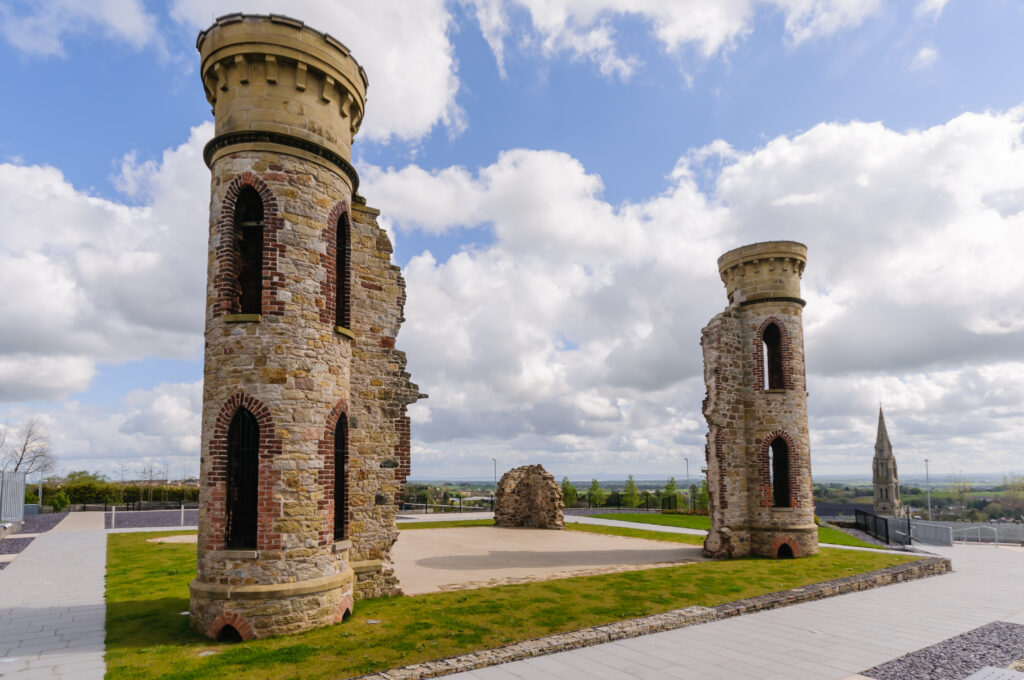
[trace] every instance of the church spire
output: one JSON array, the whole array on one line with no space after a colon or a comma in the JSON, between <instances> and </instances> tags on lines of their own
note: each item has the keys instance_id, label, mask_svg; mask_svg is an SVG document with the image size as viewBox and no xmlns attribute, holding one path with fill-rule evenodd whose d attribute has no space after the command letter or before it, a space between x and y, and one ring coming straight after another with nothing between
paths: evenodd
<instances>
[{"instance_id":1,"label":"church spire","mask_svg":"<svg viewBox=\"0 0 1024 680\"><path fill-rule=\"evenodd\" d=\"M891 442L890 442L881 405L879 408L878 427L875 447L876 457L881 458L889 458L893 457Z\"/></svg>"}]
</instances>

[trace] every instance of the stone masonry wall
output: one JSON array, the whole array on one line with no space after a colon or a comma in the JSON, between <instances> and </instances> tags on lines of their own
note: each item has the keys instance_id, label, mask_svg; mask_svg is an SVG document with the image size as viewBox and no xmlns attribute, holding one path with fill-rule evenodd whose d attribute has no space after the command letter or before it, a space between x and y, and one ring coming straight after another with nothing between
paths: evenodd
<instances>
[{"instance_id":1,"label":"stone masonry wall","mask_svg":"<svg viewBox=\"0 0 1024 680\"><path fill-rule=\"evenodd\" d=\"M532 527L548 529L564 529L562 490L555 478L540 465L530 465L512 469L503 475L498 485L495 504L495 525L499 527Z\"/></svg>"},{"instance_id":2,"label":"stone masonry wall","mask_svg":"<svg viewBox=\"0 0 1024 680\"><path fill-rule=\"evenodd\" d=\"M352 295L353 368L351 380L352 410L350 414L351 486L354 494L350 509L352 552L358 578L356 597L373 597L401 593L390 563L391 548L398 536L395 520L402 487L410 471L410 427L406 407L422 397L406 370L405 352L395 349L395 340L404 317L405 283L399 268L391 262L392 247L388 236L375 220L379 212L356 201L352 213Z\"/></svg>"}]
</instances>

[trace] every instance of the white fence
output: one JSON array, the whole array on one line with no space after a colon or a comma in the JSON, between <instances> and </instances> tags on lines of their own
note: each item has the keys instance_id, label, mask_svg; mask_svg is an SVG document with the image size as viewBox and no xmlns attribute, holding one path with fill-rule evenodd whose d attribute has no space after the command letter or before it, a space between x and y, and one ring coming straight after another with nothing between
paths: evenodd
<instances>
[{"instance_id":1,"label":"white fence","mask_svg":"<svg viewBox=\"0 0 1024 680\"><path fill-rule=\"evenodd\" d=\"M1 472L0 477L0 522L18 522L23 521L26 473L22 472Z\"/></svg>"}]
</instances>

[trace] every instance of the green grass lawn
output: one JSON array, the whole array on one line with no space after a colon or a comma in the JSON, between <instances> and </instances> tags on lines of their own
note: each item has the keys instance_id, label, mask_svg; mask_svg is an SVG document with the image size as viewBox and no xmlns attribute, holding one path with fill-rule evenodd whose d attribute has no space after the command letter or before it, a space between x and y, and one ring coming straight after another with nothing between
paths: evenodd
<instances>
[{"instance_id":1,"label":"green grass lawn","mask_svg":"<svg viewBox=\"0 0 1024 680\"><path fill-rule=\"evenodd\" d=\"M591 517L652 525L681 527L693 529L710 530L710 518L706 516L692 515L667 515L643 513L610 513L589 515ZM826 543L859 547L878 548L879 546L863 541L837 529L829 527L818 527L818 538L820 543Z\"/></svg>"},{"instance_id":2,"label":"green grass lawn","mask_svg":"<svg viewBox=\"0 0 1024 680\"><path fill-rule=\"evenodd\" d=\"M494 519L475 519L473 520L444 520L424 522L397 522L397 526L399 530L411 530L461 527L484 526L494 526Z\"/></svg>"},{"instance_id":3,"label":"green grass lawn","mask_svg":"<svg viewBox=\"0 0 1024 680\"><path fill-rule=\"evenodd\" d=\"M106 593L106 660L109 678L139 680L153 678L188 680L207 678L343 678L628 618L696 605L713 605L904 563L916 558L899 555L823 549L817 556L795 560L741 559L462 591L360 601L348 622L297 635L250 641L235 645L213 642L191 631L188 625L188 584L195 572L195 545L145 543L147 539L167 532L108 534ZM662 532L644 532L645 537L655 537Z\"/></svg>"}]
</instances>

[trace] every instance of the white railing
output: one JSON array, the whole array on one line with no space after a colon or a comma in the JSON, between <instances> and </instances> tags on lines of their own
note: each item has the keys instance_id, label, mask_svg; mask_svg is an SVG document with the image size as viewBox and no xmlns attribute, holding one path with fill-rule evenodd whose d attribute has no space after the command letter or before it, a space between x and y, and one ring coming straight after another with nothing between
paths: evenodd
<instances>
[{"instance_id":1,"label":"white railing","mask_svg":"<svg viewBox=\"0 0 1024 680\"><path fill-rule=\"evenodd\" d=\"M974 541L980 544L983 542L983 536L988 536L987 532L991 532L992 542L995 547L998 547L998 531L996 527L980 525L961 529L951 530L955 539L958 535L962 535L961 541L965 545L973 532Z\"/></svg>"}]
</instances>

